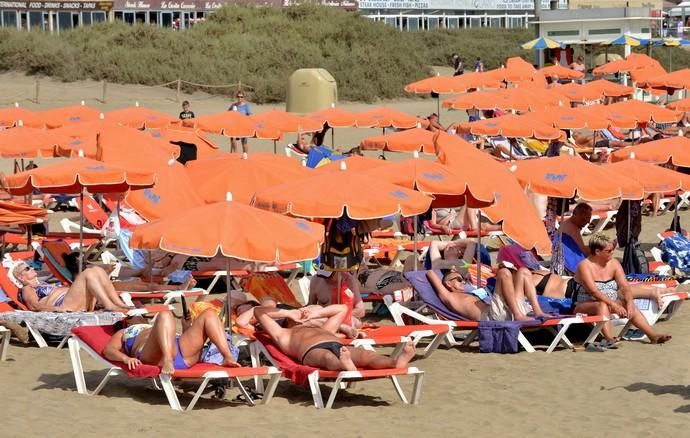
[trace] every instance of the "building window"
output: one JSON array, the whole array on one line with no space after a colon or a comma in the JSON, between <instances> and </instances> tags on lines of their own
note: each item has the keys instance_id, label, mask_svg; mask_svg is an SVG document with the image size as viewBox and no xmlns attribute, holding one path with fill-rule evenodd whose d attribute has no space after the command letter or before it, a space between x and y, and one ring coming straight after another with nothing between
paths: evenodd
<instances>
[{"instance_id":1,"label":"building window","mask_svg":"<svg viewBox=\"0 0 690 438\"><path fill-rule=\"evenodd\" d=\"M620 34L622 33L620 28L611 28L609 29L592 29L588 30L588 34L591 35L611 35Z\"/></svg>"},{"instance_id":2,"label":"building window","mask_svg":"<svg viewBox=\"0 0 690 438\"><path fill-rule=\"evenodd\" d=\"M579 30L562 30L560 31L547 31L547 35L548 37L569 36L579 36Z\"/></svg>"}]
</instances>

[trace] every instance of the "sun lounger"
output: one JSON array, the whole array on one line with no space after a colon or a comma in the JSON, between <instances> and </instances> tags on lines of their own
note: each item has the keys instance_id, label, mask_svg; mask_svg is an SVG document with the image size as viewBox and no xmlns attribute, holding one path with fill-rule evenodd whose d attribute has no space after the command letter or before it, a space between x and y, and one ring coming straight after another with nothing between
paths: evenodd
<instances>
[{"instance_id":1,"label":"sun lounger","mask_svg":"<svg viewBox=\"0 0 690 438\"><path fill-rule=\"evenodd\" d=\"M673 292L662 295L663 306L660 309L656 301L648 299L635 299L635 303L640 311L645 317L650 325L655 325L658 321L670 319L675 315L684 301L688 300L689 296L688 292ZM630 320L624 319L625 323L620 331L619 336L623 336L634 326Z\"/></svg>"},{"instance_id":2,"label":"sun lounger","mask_svg":"<svg viewBox=\"0 0 690 438\"><path fill-rule=\"evenodd\" d=\"M6 361L6 357L9 347L10 335L10 331L6 328L0 325L0 362Z\"/></svg>"},{"instance_id":3,"label":"sun lounger","mask_svg":"<svg viewBox=\"0 0 690 438\"><path fill-rule=\"evenodd\" d=\"M257 376L269 377L269 383L263 395L261 404L266 404L271 401L280 376L280 371L273 367L239 368L226 368L211 364L199 363L185 370L176 370L172 376L161 375L159 367L151 365L143 364L133 370L129 371L124 363L112 362L103 357L103 351L114 332L113 327L80 327L73 330L73 336L69 341L70 355L77 389L80 394L95 395L99 393L111 377L117 375L123 375L134 378L150 378L159 380L172 409L177 411L192 410L210 381L218 379L231 379L236 382L238 387L244 396L248 404L253 405L253 401L240 381L241 378L249 378ZM90 392L87 388L80 353L83 349L98 362L108 368L106 375L98 385L94 391ZM201 380L201 384L186 408L182 408L172 381Z\"/></svg>"},{"instance_id":4,"label":"sun lounger","mask_svg":"<svg viewBox=\"0 0 690 438\"><path fill-rule=\"evenodd\" d=\"M72 251L65 242L59 241L44 241L41 247L41 252L45 265L54 277L63 284L68 285L72 283L72 274L66 267L62 256ZM129 306L134 306L134 300L147 300L160 299L165 305L180 301L180 297L198 297L208 294L206 290L199 288L193 288L186 290L129 291L120 292L121 299Z\"/></svg>"},{"instance_id":5,"label":"sun lounger","mask_svg":"<svg viewBox=\"0 0 690 438\"><path fill-rule=\"evenodd\" d=\"M446 337L446 343L450 346L460 345L467 346L478 337L479 322L468 320L449 309L445 305L440 299L427 279L424 271L405 273L406 278L410 281L423 302L421 306L413 310L393 301L389 296L384 299L396 324L405 325L405 316L425 324L447 324L452 331L471 331L462 342L458 343L450 331ZM594 341L609 319L601 316L584 316L562 316L542 321L538 324L525 327L518 335L518 343L528 352L535 352L535 348L524 335L522 331L526 329L546 329L555 335L553 341L546 348L546 352L550 353L560 345L572 350L573 346L566 335L567 330L574 324L593 324L594 326L585 343ZM422 314L424 310L430 310L430 316Z\"/></svg>"},{"instance_id":6,"label":"sun lounger","mask_svg":"<svg viewBox=\"0 0 690 438\"><path fill-rule=\"evenodd\" d=\"M332 371L319 369L299 364L280 351L267 334L263 333L257 333L257 342L251 343L250 348L253 366L258 367L262 356L281 371L284 376L299 385L309 385L316 408L331 408L342 383L350 383L359 381L386 378L390 378L400 399L405 403L415 404L419 402L424 373L415 367L392 369L369 370L359 369L355 371ZM414 375L414 383L411 397L409 401L402 390L397 376ZM319 385L325 381L333 382L333 388L325 405ZM256 383L258 388L263 383Z\"/></svg>"}]
</instances>

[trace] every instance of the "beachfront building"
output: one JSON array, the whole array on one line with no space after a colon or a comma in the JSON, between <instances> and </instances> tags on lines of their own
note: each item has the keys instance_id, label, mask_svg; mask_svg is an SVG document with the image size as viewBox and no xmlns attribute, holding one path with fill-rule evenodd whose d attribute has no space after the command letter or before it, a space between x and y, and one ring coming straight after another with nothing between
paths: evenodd
<instances>
[{"instance_id":1,"label":"beachfront building","mask_svg":"<svg viewBox=\"0 0 690 438\"><path fill-rule=\"evenodd\" d=\"M358 8L364 15L373 20L380 21L405 31L429 30L439 28L458 28L491 27L502 28L527 27L535 18L535 7L534 0L359 0ZM568 9L568 0L542 0L542 9Z\"/></svg>"},{"instance_id":2,"label":"beachfront building","mask_svg":"<svg viewBox=\"0 0 690 438\"><path fill-rule=\"evenodd\" d=\"M302 0L178 0L44 1L0 0L0 27L13 28L31 31L48 31L52 33L59 33L96 22L118 20L132 24L139 23L182 30L204 21L207 16L226 4L248 3L271 7L286 7ZM358 10L365 16L406 31L428 30L441 28L502 27L500 28L525 27L534 19L534 0L320 0L321 4L351 10ZM568 0L542 0L542 8L547 9L568 9Z\"/></svg>"}]
</instances>

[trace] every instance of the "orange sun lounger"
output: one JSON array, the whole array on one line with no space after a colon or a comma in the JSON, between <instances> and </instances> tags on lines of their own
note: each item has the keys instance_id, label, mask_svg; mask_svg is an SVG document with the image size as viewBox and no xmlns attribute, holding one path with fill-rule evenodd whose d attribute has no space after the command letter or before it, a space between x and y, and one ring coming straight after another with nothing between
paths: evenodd
<instances>
[{"instance_id":1,"label":"orange sun lounger","mask_svg":"<svg viewBox=\"0 0 690 438\"><path fill-rule=\"evenodd\" d=\"M112 376L123 375L134 378L148 378L157 379L161 385L172 409L178 411L189 411L194 407L210 381L220 379L231 379L236 382L238 387L248 404L255 405L253 401L240 381L241 378L250 378L258 376L269 378L269 383L263 395L262 404L270 403L281 374L275 367L252 367L228 368L206 363L199 363L185 370L176 370L172 376L160 374L160 368L154 365L142 364L133 370L128 370L126 364L119 362L111 362L103 356L103 351L114 332L113 327L103 326L92 326L90 327L77 327L72 330L73 335L69 342L69 349L77 390L80 394L95 395L100 392ZM87 388L80 353L82 349L98 362L108 368L106 375L91 393ZM202 381L186 408L182 407L172 382L181 380L190 381Z\"/></svg>"}]
</instances>

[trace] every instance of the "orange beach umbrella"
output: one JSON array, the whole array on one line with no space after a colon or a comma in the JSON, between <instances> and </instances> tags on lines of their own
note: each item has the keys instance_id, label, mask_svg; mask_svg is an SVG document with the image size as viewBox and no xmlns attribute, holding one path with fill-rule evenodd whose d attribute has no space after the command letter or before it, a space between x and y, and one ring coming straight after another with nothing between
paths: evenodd
<instances>
[{"instance_id":1,"label":"orange beach umbrella","mask_svg":"<svg viewBox=\"0 0 690 438\"><path fill-rule=\"evenodd\" d=\"M283 111L274 110L264 113L256 114L248 117L256 124L258 130L266 129L271 130L276 130L281 133L311 132L320 131L324 128L322 120L299 116L295 114Z\"/></svg>"},{"instance_id":2,"label":"orange beach umbrella","mask_svg":"<svg viewBox=\"0 0 690 438\"><path fill-rule=\"evenodd\" d=\"M416 117L409 114L392 109L388 107L379 107L359 114L363 116L371 118L376 122L374 127L381 128L386 128L391 127L399 129L408 129L416 127L421 121Z\"/></svg>"},{"instance_id":3,"label":"orange beach umbrella","mask_svg":"<svg viewBox=\"0 0 690 438\"><path fill-rule=\"evenodd\" d=\"M370 117L368 117L361 114L353 113L337 108L327 108L327 109L311 113L306 117L319 121L322 125L327 123L332 128L346 128L350 127L367 128L373 127L377 122Z\"/></svg>"},{"instance_id":4,"label":"orange beach umbrella","mask_svg":"<svg viewBox=\"0 0 690 438\"><path fill-rule=\"evenodd\" d=\"M632 96L634 90L632 87L626 86L619 84L603 79L592 81L582 86L587 88L601 92L603 96L610 97L619 97Z\"/></svg>"},{"instance_id":5,"label":"orange beach umbrella","mask_svg":"<svg viewBox=\"0 0 690 438\"><path fill-rule=\"evenodd\" d=\"M603 98L603 93L600 89L589 88L584 85L576 83L569 83L567 84L554 86L554 87L548 90L553 94L562 96L573 102L579 102L581 103L599 100Z\"/></svg>"},{"instance_id":6,"label":"orange beach umbrella","mask_svg":"<svg viewBox=\"0 0 690 438\"><path fill-rule=\"evenodd\" d=\"M680 190L686 191L690 190L690 176L684 174L652 163L634 159L634 154L630 159L606 165L605 168L613 171L622 176L633 179L642 185L645 193L661 193Z\"/></svg>"},{"instance_id":7,"label":"orange beach umbrella","mask_svg":"<svg viewBox=\"0 0 690 438\"><path fill-rule=\"evenodd\" d=\"M120 193L130 190L141 189L152 186L155 181L155 173L139 171L129 171L121 167L86 158L80 157L54 163L38 168L22 172L6 177L7 188L10 193L16 195L27 195L36 189L46 193L59 193L72 194L79 193L84 189L92 193Z\"/></svg>"},{"instance_id":8,"label":"orange beach umbrella","mask_svg":"<svg viewBox=\"0 0 690 438\"><path fill-rule=\"evenodd\" d=\"M389 161L363 156L353 155L342 159L334 161L318 167L312 170L322 173L333 172L340 172L341 163L345 163L348 170L355 172L361 172L378 167L382 167L391 163Z\"/></svg>"},{"instance_id":9,"label":"orange beach umbrella","mask_svg":"<svg viewBox=\"0 0 690 438\"><path fill-rule=\"evenodd\" d=\"M176 161L172 160L167 164L155 168L156 182L153 187L128 192L125 199L128 204L144 218L149 221L174 216L206 204L193 186L184 166Z\"/></svg>"},{"instance_id":10,"label":"orange beach umbrella","mask_svg":"<svg viewBox=\"0 0 690 438\"><path fill-rule=\"evenodd\" d=\"M32 224L39 223L43 222L43 218L25 214L19 212L0 208L0 225L27 225Z\"/></svg>"},{"instance_id":11,"label":"orange beach umbrella","mask_svg":"<svg viewBox=\"0 0 690 438\"><path fill-rule=\"evenodd\" d=\"M591 107L581 107L577 108L563 107L559 106L533 112L523 115L524 119L534 119L559 129L580 129L601 130L609 127L610 122L604 115L588 110Z\"/></svg>"},{"instance_id":12,"label":"orange beach umbrella","mask_svg":"<svg viewBox=\"0 0 690 438\"><path fill-rule=\"evenodd\" d=\"M21 126L0 131L0 155L4 158L16 158L55 157L55 148L60 144L66 143L70 140L53 132L35 128Z\"/></svg>"},{"instance_id":13,"label":"orange beach umbrella","mask_svg":"<svg viewBox=\"0 0 690 438\"><path fill-rule=\"evenodd\" d=\"M690 112L690 98L686 98L681 100L675 101L666 105L666 108L677 111Z\"/></svg>"},{"instance_id":14,"label":"orange beach umbrella","mask_svg":"<svg viewBox=\"0 0 690 438\"><path fill-rule=\"evenodd\" d=\"M559 79L572 80L578 80L584 78L584 73L559 65L552 65L554 66L544 67L537 71L541 72L544 75L548 77L554 77Z\"/></svg>"},{"instance_id":15,"label":"orange beach umbrella","mask_svg":"<svg viewBox=\"0 0 690 438\"><path fill-rule=\"evenodd\" d=\"M75 106L70 106L52 109L36 113L39 118L45 121L46 127L53 129L74 123L75 123L99 120L103 116L101 112L91 107L84 105L79 105Z\"/></svg>"},{"instance_id":16,"label":"orange beach umbrella","mask_svg":"<svg viewBox=\"0 0 690 438\"><path fill-rule=\"evenodd\" d=\"M189 128L181 126L172 126L154 129L150 129L145 132L155 139L161 140L167 143L179 146L180 143L192 144L196 146L197 155L197 159L202 159L219 153L219 148L201 130L193 128Z\"/></svg>"},{"instance_id":17,"label":"orange beach umbrella","mask_svg":"<svg viewBox=\"0 0 690 438\"><path fill-rule=\"evenodd\" d=\"M676 166L685 167L690 167L690 139L683 137L670 137L617 150L611 154L611 161L615 162L629 159L632 152L637 160L645 161L658 164L664 164L669 162Z\"/></svg>"},{"instance_id":18,"label":"orange beach umbrella","mask_svg":"<svg viewBox=\"0 0 690 438\"><path fill-rule=\"evenodd\" d=\"M276 130L257 128L257 123L249 117L236 111L225 111L220 113L202 116L192 119L185 120L184 126L192 126L210 133L219 134L230 137L253 137L271 139L275 139L280 138L281 133Z\"/></svg>"},{"instance_id":19,"label":"orange beach umbrella","mask_svg":"<svg viewBox=\"0 0 690 438\"><path fill-rule=\"evenodd\" d=\"M116 123L136 129L159 128L166 126L170 123L177 122L178 119L168 114L142 107L138 106L129 107L108 112L105 115L106 120L112 121Z\"/></svg>"},{"instance_id":20,"label":"orange beach umbrella","mask_svg":"<svg viewBox=\"0 0 690 438\"><path fill-rule=\"evenodd\" d=\"M513 82L531 81L537 71L532 64L519 57L509 57L506 62L505 67L494 69L484 73L500 81Z\"/></svg>"},{"instance_id":21,"label":"orange beach umbrella","mask_svg":"<svg viewBox=\"0 0 690 438\"><path fill-rule=\"evenodd\" d=\"M160 249L171 252L192 256L213 257L219 255L255 262L268 263L289 263L316 258L320 251L320 246L324 238L324 229L322 225L288 217L265 211L240 203L229 200L179 212L176 216L152 223L138 226L131 239L131 247L146 249Z\"/></svg>"},{"instance_id":22,"label":"orange beach umbrella","mask_svg":"<svg viewBox=\"0 0 690 438\"><path fill-rule=\"evenodd\" d=\"M397 214L412 216L426 212L430 206L432 199L418 192L400 187L380 180L376 178L349 171L343 165L340 172L320 173L312 177L262 190L256 193L252 204L257 207L281 213L286 213L301 217L339 218L346 212L348 217L359 220L374 219Z\"/></svg>"},{"instance_id":23,"label":"orange beach umbrella","mask_svg":"<svg viewBox=\"0 0 690 438\"><path fill-rule=\"evenodd\" d=\"M532 123L526 123L526 119L521 116L513 115L504 116L487 119L469 123L464 123L460 125L460 131L464 132L468 132L474 135L495 136L501 136L509 138L534 138L544 140L551 140L560 138L562 134L561 131L553 127L537 121L532 121Z\"/></svg>"},{"instance_id":24,"label":"orange beach umbrella","mask_svg":"<svg viewBox=\"0 0 690 438\"><path fill-rule=\"evenodd\" d=\"M268 159L259 155L255 158L253 154L242 154L240 158L225 154L224 159L204 160L196 160L188 162L186 166L187 172L194 188L206 202L221 202L225 197L226 193L231 192L235 201L240 203L249 204L254 194L258 191L292 181L297 181L314 175L313 171L297 164L293 166L285 166L281 161Z\"/></svg>"},{"instance_id":25,"label":"orange beach umbrella","mask_svg":"<svg viewBox=\"0 0 690 438\"><path fill-rule=\"evenodd\" d=\"M495 193L495 204L481 209L491 221L501 224L503 232L509 237L524 248L529 249L535 248L539 254L545 255L550 253L551 245L544 224L513 174L503 165L458 137L441 132L438 139L439 161L447 165L453 170L472 182L472 190L479 190L474 187L483 183L483 190L492 189ZM491 179L485 176L491 174Z\"/></svg>"},{"instance_id":26,"label":"orange beach umbrella","mask_svg":"<svg viewBox=\"0 0 690 438\"><path fill-rule=\"evenodd\" d=\"M47 210L42 208L36 207L30 205L18 203L11 201L0 201L0 208L4 210L13 212L37 218L43 218L47 216Z\"/></svg>"},{"instance_id":27,"label":"orange beach umbrella","mask_svg":"<svg viewBox=\"0 0 690 438\"><path fill-rule=\"evenodd\" d=\"M643 189L636 181L626 177L612 174L603 167L592 164L578 156L568 155L518 161L514 166L515 175L521 184L535 193L547 196L563 198L571 198L577 195L586 201L598 201L618 198L629 199L641 199L644 195Z\"/></svg>"},{"instance_id":28,"label":"orange beach umbrella","mask_svg":"<svg viewBox=\"0 0 690 438\"><path fill-rule=\"evenodd\" d=\"M360 143L360 147L364 150L382 150L400 152L415 152L434 153L433 138L434 133L428 130L420 128L415 128L384 135L366 138Z\"/></svg>"},{"instance_id":29,"label":"orange beach umbrella","mask_svg":"<svg viewBox=\"0 0 690 438\"><path fill-rule=\"evenodd\" d=\"M672 90L681 89L690 89L690 69L686 68L649 79L644 83L647 85L656 88L663 88Z\"/></svg>"},{"instance_id":30,"label":"orange beach umbrella","mask_svg":"<svg viewBox=\"0 0 690 438\"><path fill-rule=\"evenodd\" d=\"M493 203L495 195L494 189L480 182L475 189L472 181L468 181L465 174L456 171L450 167L440 163L422 159L417 156L413 158L390 163L384 167L378 167L362 173L412 190L416 190L429 195L442 195L446 203L451 202L451 197L454 201L453 207L466 204L471 208L485 207Z\"/></svg>"},{"instance_id":31,"label":"orange beach umbrella","mask_svg":"<svg viewBox=\"0 0 690 438\"><path fill-rule=\"evenodd\" d=\"M29 110L15 106L12 107L0 108L0 127L4 127L23 126L35 128L45 128L45 122L35 113Z\"/></svg>"}]
</instances>

